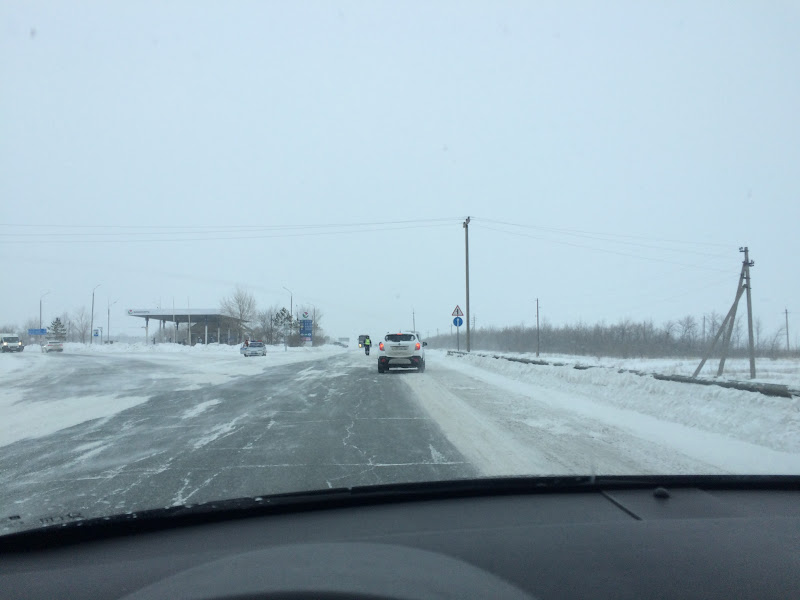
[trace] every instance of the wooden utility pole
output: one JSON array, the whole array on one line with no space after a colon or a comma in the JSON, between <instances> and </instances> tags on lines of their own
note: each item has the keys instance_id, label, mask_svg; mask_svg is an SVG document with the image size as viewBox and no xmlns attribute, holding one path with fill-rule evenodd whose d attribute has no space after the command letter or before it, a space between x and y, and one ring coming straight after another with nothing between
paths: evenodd
<instances>
[{"instance_id":1,"label":"wooden utility pole","mask_svg":"<svg viewBox=\"0 0 800 600\"><path fill-rule=\"evenodd\" d=\"M721 347L721 356L717 376L722 375L728 352L739 301L746 290L748 309L748 328L749 338L750 372L751 379L756 377L752 321L752 309L750 289L750 267L754 266L754 261L749 259L749 249L741 246L740 250L745 256L740 273L735 299L731 307L713 339L711 344L692 376L697 377L707 360L713 352L721 336L723 340Z\"/></svg>"},{"instance_id":2,"label":"wooden utility pole","mask_svg":"<svg viewBox=\"0 0 800 600\"><path fill-rule=\"evenodd\" d=\"M536 356L539 357L540 345L540 341L539 318L539 300L540 299L536 298L536 313L537 335L537 345Z\"/></svg>"},{"instance_id":3,"label":"wooden utility pole","mask_svg":"<svg viewBox=\"0 0 800 600\"><path fill-rule=\"evenodd\" d=\"M464 222L463 227L465 231L465 252L466 274L466 312L465 316L466 322L466 351L470 353L470 311L469 288L469 254L468 231L468 226L470 222L470 217L468 216Z\"/></svg>"}]
</instances>

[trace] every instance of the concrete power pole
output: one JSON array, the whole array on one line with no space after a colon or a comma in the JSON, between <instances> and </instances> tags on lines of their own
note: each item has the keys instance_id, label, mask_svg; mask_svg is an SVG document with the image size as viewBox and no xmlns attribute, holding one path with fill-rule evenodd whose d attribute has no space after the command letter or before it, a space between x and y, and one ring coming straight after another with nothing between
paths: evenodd
<instances>
[{"instance_id":1,"label":"concrete power pole","mask_svg":"<svg viewBox=\"0 0 800 600\"><path fill-rule=\"evenodd\" d=\"M740 252L743 252L745 256L743 263L745 272L745 278L748 324L749 346L750 370L750 376L752 380L756 377L755 356L754 344L752 311L751 288L750 267L754 265L754 261L749 259L749 247L740 248Z\"/></svg>"},{"instance_id":2,"label":"concrete power pole","mask_svg":"<svg viewBox=\"0 0 800 600\"><path fill-rule=\"evenodd\" d=\"M540 299L536 298L536 313L537 335L537 345L536 356L539 357L540 349L540 340L539 317L539 300Z\"/></svg>"},{"instance_id":3,"label":"concrete power pole","mask_svg":"<svg viewBox=\"0 0 800 600\"><path fill-rule=\"evenodd\" d=\"M466 324L466 351L470 353L470 311L469 288L469 254L468 231L468 226L470 222L470 217L468 216L464 222L463 227L465 231L465 252L466 274L466 312L465 316Z\"/></svg>"},{"instance_id":4,"label":"concrete power pole","mask_svg":"<svg viewBox=\"0 0 800 600\"><path fill-rule=\"evenodd\" d=\"M786 340L786 345L787 353L791 352L790 351L790 344L788 317L788 308L785 308L785 316L786 322L785 320Z\"/></svg>"},{"instance_id":5,"label":"concrete power pole","mask_svg":"<svg viewBox=\"0 0 800 600\"><path fill-rule=\"evenodd\" d=\"M717 374L717 378L723 373L735 321L738 304L742 296L746 291L748 310L748 328L749 338L750 372L751 378L755 378L756 374L752 325L752 312L749 268L754 266L754 261L749 259L749 248L740 246L740 252L745 253L745 259L742 263L735 299L730 309L702 359L691 377L696 378L702 369L707 360L711 356L718 341L722 336L721 356Z\"/></svg>"}]
</instances>

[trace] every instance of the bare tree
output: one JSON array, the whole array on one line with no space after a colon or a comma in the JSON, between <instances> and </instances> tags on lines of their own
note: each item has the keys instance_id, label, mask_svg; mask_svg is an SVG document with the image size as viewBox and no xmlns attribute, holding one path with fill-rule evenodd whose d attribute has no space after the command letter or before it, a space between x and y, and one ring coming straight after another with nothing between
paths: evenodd
<instances>
[{"instance_id":1,"label":"bare tree","mask_svg":"<svg viewBox=\"0 0 800 600\"><path fill-rule=\"evenodd\" d=\"M87 343L91 321L90 315L85 307L81 306L73 310L72 318L71 319L73 335L81 343Z\"/></svg>"},{"instance_id":2,"label":"bare tree","mask_svg":"<svg viewBox=\"0 0 800 600\"><path fill-rule=\"evenodd\" d=\"M76 341L77 337L74 330L74 325L71 317L68 312L65 311L61 314L60 319L66 330L66 341L72 342Z\"/></svg>"},{"instance_id":3,"label":"bare tree","mask_svg":"<svg viewBox=\"0 0 800 600\"><path fill-rule=\"evenodd\" d=\"M679 320L677 324L681 343L684 352L688 352L693 349L697 334L697 322L693 315L687 315Z\"/></svg>"},{"instance_id":4,"label":"bare tree","mask_svg":"<svg viewBox=\"0 0 800 600\"><path fill-rule=\"evenodd\" d=\"M255 319L257 311L256 301L253 295L242 286L237 286L233 294L229 297L223 298L221 302L221 312L225 315L237 319L239 328L240 336L244 333L245 324Z\"/></svg>"},{"instance_id":5,"label":"bare tree","mask_svg":"<svg viewBox=\"0 0 800 600\"><path fill-rule=\"evenodd\" d=\"M22 329L19 333L19 336L24 345L28 345L32 343L38 343L44 338L41 336L31 336L27 333L29 329L39 329L39 318L37 316L28 319L23 325Z\"/></svg>"}]
</instances>

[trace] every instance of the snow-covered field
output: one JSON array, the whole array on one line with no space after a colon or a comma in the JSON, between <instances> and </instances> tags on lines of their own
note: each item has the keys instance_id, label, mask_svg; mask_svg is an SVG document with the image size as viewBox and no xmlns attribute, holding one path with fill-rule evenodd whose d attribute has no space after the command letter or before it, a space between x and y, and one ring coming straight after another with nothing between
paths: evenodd
<instances>
[{"instance_id":1,"label":"snow-covered field","mask_svg":"<svg viewBox=\"0 0 800 600\"><path fill-rule=\"evenodd\" d=\"M155 388L161 381L173 391L191 390L262 372L266 369L341 353L344 349L334 346L307 348L269 348L266 357L243 357L239 352L239 346L160 344L156 345L134 344L87 345L76 343L65 343L63 353L42 353L37 346L28 346L23 353L5 354L0 357L0 437L0 447L22 439L41 436L93 419L105 418L147 401L153 390L143 387L143 381ZM93 381L84 383L79 398L69 392L76 385L72 363L73 355L92 356L97 360L97 373Z\"/></svg>"}]
</instances>

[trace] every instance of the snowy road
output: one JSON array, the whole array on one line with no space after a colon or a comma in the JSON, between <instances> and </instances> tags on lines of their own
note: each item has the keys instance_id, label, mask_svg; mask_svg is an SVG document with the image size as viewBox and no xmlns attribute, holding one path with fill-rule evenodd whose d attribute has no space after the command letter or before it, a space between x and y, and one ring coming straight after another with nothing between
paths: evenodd
<instances>
[{"instance_id":1,"label":"snowy road","mask_svg":"<svg viewBox=\"0 0 800 600\"><path fill-rule=\"evenodd\" d=\"M524 367L481 358L459 359L429 352L427 372L377 373L375 358L356 352L329 351L318 354L271 353L265 358L242 358L235 354L197 354L185 355L83 352L6 357L0 403L5 418L0 430L0 519L18 515L27 520L78 512L93 516L218 499L334 487L492 475L555 474L723 473L732 472L800 473L800 420L796 401L776 400L749 393L632 378L614 373ZM504 374L497 369L528 369Z\"/></svg>"}]
</instances>

